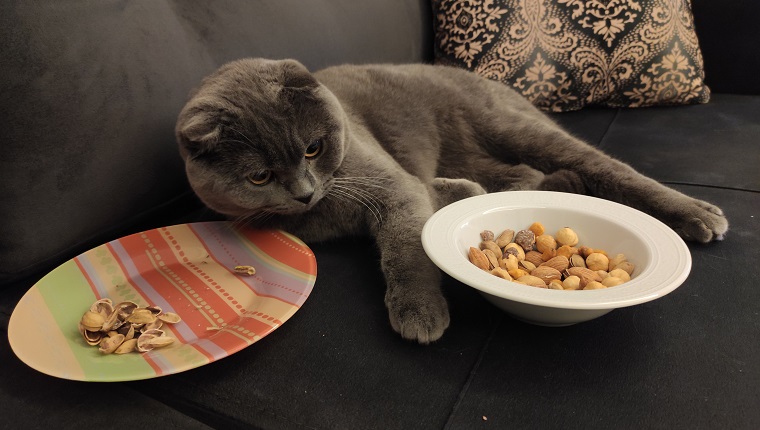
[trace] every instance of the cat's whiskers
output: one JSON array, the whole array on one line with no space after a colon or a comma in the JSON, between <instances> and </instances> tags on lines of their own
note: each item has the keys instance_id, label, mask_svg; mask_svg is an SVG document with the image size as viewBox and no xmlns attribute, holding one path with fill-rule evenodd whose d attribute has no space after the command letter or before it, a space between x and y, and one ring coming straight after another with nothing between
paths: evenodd
<instances>
[{"instance_id":1,"label":"cat's whiskers","mask_svg":"<svg viewBox=\"0 0 760 430\"><path fill-rule=\"evenodd\" d=\"M335 196L336 198L343 197L348 200L357 202L365 207L374 217L378 224L382 224L382 213L377 203L381 204L383 203L366 192L355 187L351 187L334 183L326 197Z\"/></svg>"},{"instance_id":2,"label":"cat's whiskers","mask_svg":"<svg viewBox=\"0 0 760 430\"><path fill-rule=\"evenodd\" d=\"M262 224L269 220L276 213L266 210L257 210L235 217L235 219L231 221L232 226L238 229L247 228L245 227L254 226L258 224Z\"/></svg>"},{"instance_id":3,"label":"cat's whiskers","mask_svg":"<svg viewBox=\"0 0 760 430\"><path fill-rule=\"evenodd\" d=\"M380 183L390 181L386 178L382 177L341 177L339 178L335 178L335 183L342 184L355 184L383 189L388 191L388 188Z\"/></svg>"}]
</instances>

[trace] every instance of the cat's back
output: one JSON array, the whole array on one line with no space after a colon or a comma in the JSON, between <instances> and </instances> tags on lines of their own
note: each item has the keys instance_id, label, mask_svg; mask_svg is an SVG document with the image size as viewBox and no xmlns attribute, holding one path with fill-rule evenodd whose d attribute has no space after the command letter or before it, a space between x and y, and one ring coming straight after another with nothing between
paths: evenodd
<instances>
[{"instance_id":1,"label":"cat's back","mask_svg":"<svg viewBox=\"0 0 760 430\"><path fill-rule=\"evenodd\" d=\"M437 114L466 110L477 111L489 106L506 104L518 107L525 105L526 101L517 93L500 83L483 78L468 70L445 66L425 64L406 64L402 65L375 64L371 65L347 65L335 66L313 73L320 82L333 92L344 105L360 113L393 110L407 115L412 113L417 117L426 113Z\"/></svg>"}]
</instances>

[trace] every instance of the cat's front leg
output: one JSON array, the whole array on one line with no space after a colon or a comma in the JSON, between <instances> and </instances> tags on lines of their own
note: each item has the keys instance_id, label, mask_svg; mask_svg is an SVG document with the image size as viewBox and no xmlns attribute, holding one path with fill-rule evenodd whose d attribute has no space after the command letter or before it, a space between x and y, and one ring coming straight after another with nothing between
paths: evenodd
<instances>
[{"instance_id":1,"label":"cat's front leg","mask_svg":"<svg viewBox=\"0 0 760 430\"><path fill-rule=\"evenodd\" d=\"M404 338L426 344L439 339L449 324L449 315L448 306L440 288L441 278L440 271L427 256L421 244L421 232L424 224L433 212L433 207L424 185L413 179L394 187L394 194L387 196L383 216L375 230L375 237L381 256L381 266L387 285L385 300L392 328Z\"/></svg>"},{"instance_id":2,"label":"cat's front leg","mask_svg":"<svg viewBox=\"0 0 760 430\"><path fill-rule=\"evenodd\" d=\"M510 123L510 128L503 131L508 146L504 149L514 157L524 160L533 167L547 174L539 189L581 192L629 205L661 220L686 239L705 243L723 238L728 229L728 222L721 209L714 205L688 196L664 185L638 172L627 164L615 159L596 148L575 138L550 121L537 121L533 118L526 117Z\"/></svg>"}]
</instances>

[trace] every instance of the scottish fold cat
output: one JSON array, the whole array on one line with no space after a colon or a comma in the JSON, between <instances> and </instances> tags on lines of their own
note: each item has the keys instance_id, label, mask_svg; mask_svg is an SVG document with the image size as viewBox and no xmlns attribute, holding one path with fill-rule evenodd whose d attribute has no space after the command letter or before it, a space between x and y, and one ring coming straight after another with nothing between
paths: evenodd
<instances>
[{"instance_id":1,"label":"scottish fold cat","mask_svg":"<svg viewBox=\"0 0 760 430\"><path fill-rule=\"evenodd\" d=\"M626 204L659 218L686 239L702 242L721 239L729 225L719 207L684 195L640 174L627 165L573 137L508 87L460 69L429 65L349 65L333 67L312 73L295 60L243 59L226 64L202 81L178 116L176 135L191 187L210 209L260 227L282 228L310 242L348 235L371 235L379 249L386 285L385 303L392 328L406 338L426 344L441 337L449 323L448 307L440 288L440 271L422 251L420 235L424 222L439 208L458 199L483 193L508 190L549 190L589 194Z\"/></svg>"}]
</instances>

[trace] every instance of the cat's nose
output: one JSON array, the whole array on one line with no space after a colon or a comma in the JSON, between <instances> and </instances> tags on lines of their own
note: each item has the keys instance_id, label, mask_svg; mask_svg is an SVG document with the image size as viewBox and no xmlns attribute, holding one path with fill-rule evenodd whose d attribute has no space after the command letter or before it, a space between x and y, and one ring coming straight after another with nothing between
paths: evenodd
<instances>
[{"instance_id":1,"label":"cat's nose","mask_svg":"<svg viewBox=\"0 0 760 430\"><path fill-rule=\"evenodd\" d=\"M307 195L300 197L294 197L294 199L300 202L305 204L309 204L311 201L313 197L314 193L312 192Z\"/></svg>"}]
</instances>

